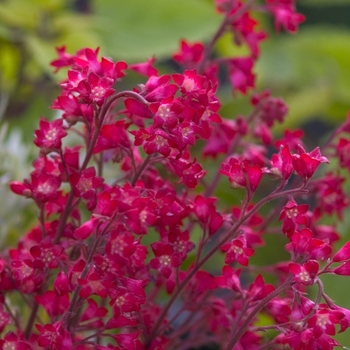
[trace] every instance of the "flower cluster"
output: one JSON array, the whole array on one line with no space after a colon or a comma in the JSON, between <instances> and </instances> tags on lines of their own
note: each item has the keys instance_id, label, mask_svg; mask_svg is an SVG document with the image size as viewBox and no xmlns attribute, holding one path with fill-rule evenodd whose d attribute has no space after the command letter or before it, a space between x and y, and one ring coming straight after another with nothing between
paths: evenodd
<instances>
[{"instance_id":1,"label":"flower cluster","mask_svg":"<svg viewBox=\"0 0 350 350\"><path fill-rule=\"evenodd\" d=\"M301 140L302 131L286 130L282 139L276 140L271 131L272 126L283 121L289 111L286 104L268 91L256 92L253 67L260 54L259 45L267 36L252 15L257 10L270 13L274 17L276 29L294 33L304 17L296 12L293 0L269 0L258 6L253 0L215 0L216 9L224 18L209 44L181 42L179 51L172 56L182 69L180 73L159 75L153 59L133 65L99 56L97 51L86 47L72 56L63 47L57 49L58 57L52 64L57 70L68 67L67 79L61 83L61 93L53 103L52 108L61 111L61 117L53 121L41 119L34 141L40 153L27 180L10 182L12 192L34 200L38 210L38 224L19 240L17 247L2 251L0 259L1 349L32 350L40 348L73 350L144 349L188 349L215 342L223 349L332 349L339 344L332 336L350 327L350 311L335 304L327 295L320 277L323 273L350 276L350 242L334 253L333 243L340 239L335 227L324 225L320 218L335 214L340 218L349 204L343 189L345 179L336 172L317 172L320 165L338 157L340 167L350 169L349 147L350 119L336 130L324 149L306 150ZM225 68L234 93L250 94L251 114L227 119L220 116L220 102L216 91L222 82L217 72ZM253 266L250 259L265 242L266 232L284 236L286 252L291 259L269 266ZM210 56L216 41L226 32L231 33L235 44L249 47L249 56L220 59ZM226 206L216 194L217 184L226 177L226 189L241 197L241 206ZM118 82L131 70L147 79L132 90L119 90ZM206 158L219 167L213 175L201 160ZM222 262L220 269L212 269L205 264L211 259ZM269 326L260 326L258 317L263 314L272 321ZM312 284L319 290L315 299L307 293ZM106 167L115 169L113 178L105 174ZM71 133L78 135L79 143L68 138ZM15 303L28 309L16 311Z\"/></svg>"}]
</instances>

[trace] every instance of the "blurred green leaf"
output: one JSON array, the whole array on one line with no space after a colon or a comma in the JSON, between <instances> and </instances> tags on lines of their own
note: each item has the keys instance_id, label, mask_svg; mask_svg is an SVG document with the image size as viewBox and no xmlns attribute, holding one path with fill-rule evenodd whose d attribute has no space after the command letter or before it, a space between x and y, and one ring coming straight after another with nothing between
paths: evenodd
<instances>
[{"instance_id":1,"label":"blurred green leaf","mask_svg":"<svg viewBox=\"0 0 350 350\"><path fill-rule=\"evenodd\" d=\"M0 40L0 88L8 91L12 88L15 83L18 70L19 62L19 55L18 51L14 46L9 43Z\"/></svg>"},{"instance_id":2,"label":"blurred green leaf","mask_svg":"<svg viewBox=\"0 0 350 350\"><path fill-rule=\"evenodd\" d=\"M319 7L326 6L338 6L349 5L349 0L303 0L302 4L308 6L315 6Z\"/></svg>"},{"instance_id":3,"label":"blurred green leaf","mask_svg":"<svg viewBox=\"0 0 350 350\"><path fill-rule=\"evenodd\" d=\"M9 1L1 2L0 11L0 21L10 26L18 27L23 28L32 29L36 27L41 13L41 5L36 1L11 0Z\"/></svg>"},{"instance_id":4,"label":"blurred green leaf","mask_svg":"<svg viewBox=\"0 0 350 350\"><path fill-rule=\"evenodd\" d=\"M102 34L103 40L102 46L106 46L110 54L120 59L131 61L143 61L155 55L159 58L163 58L177 50L180 38L185 38L190 41L201 40L206 40L214 33L221 19L219 15L213 10L213 5L201 0L131 0L126 1L120 0L101 0L95 3L97 17L98 32Z\"/></svg>"},{"instance_id":5,"label":"blurred green leaf","mask_svg":"<svg viewBox=\"0 0 350 350\"><path fill-rule=\"evenodd\" d=\"M329 119L332 112L331 122L337 123L345 118L344 111L350 109L349 93L350 89L350 69L349 65L350 59L350 31L345 29L337 29L321 26L314 26L300 31L297 36L287 36L283 35L273 38L265 44L262 50L262 55L257 67L258 85L261 88L269 87L275 95L283 97L291 109L283 127L293 128L316 116Z\"/></svg>"}]
</instances>

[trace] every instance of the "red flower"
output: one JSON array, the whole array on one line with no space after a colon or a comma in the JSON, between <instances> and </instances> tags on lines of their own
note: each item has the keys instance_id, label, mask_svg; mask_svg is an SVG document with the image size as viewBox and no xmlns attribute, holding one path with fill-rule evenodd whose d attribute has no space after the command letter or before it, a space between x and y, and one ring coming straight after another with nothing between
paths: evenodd
<instances>
[{"instance_id":1,"label":"red flower","mask_svg":"<svg viewBox=\"0 0 350 350\"><path fill-rule=\"evenodd\" d=\"M36 323L36 327L40 334L38 338L38 345L41 347L48 347L52 349L59 349L72 350L73 348L72 342L70 334L67 330L62 328L62 322L57 322L53 324L47 324L43 326Z\"/></svg>"},{"instance_id":2,"label":"red flower","mask_svg":"<svg viewBox=\"0 0 350 350\"><path fill-rule=\"evenodd\" d=\"M125 122L124 120L120 120L113 124L109 124L103 125L101 129L95 146L93 152L95 154L108 149L117 149L115 148L130 149L130 142L125 129L126 129Z\"/></svg>"},{"instance_id":3,"label":"red flower","mask_svg":"<svg viewBox=\"0 0 350 350\"><path fill-rule=\"evenodd\" d=\"M292 3L290 5L280 0L267 0L267 7L275 17L275 27L277 31L280 31L281 27L284 27L285 30L291 33L296 33L299 24L305 21L305 16L299 13L294 12L294 9Z\"/></svg>"},{"instance_id":4,"label":"red flower","mask_svg":"<svg viewBox=\"0 0 350 350\"><path fill-rule=\"evenodd\" d=\"M194 210L199 220L207 227L209 231L209 235L214 234L221 226L223 222L223 218L217 211L215 206L216 198L205 198L198 194L194 201Z\"/></svg>"},{"instance_id":5,"label":"red flower","mask_svg":"<svg viewBox=\"0 0 350 350\"><path fill-rule=\"evenodd\" d=\"M291 198L284 207L279 217L279 221L283 219L282 231L289 237L294 233L297 224L304 225L308 223L307 217L303 214L306 214L309 206L306 204L297 205L297 203Z\"/></svg>"},{"instance_id":6,"label":"red flower","mask_svg":"<svg viewBox=\"0 0 350 350\"><path fill-rule=\"evenodd\" d=\"M23 336L24 335L18 335L10 331L5 335L3 339L0 340L0 349L4 350L8 349L15 350L32 350L32 348L28 343L24 341Z\"/></svg>"},{"instance_id":7,"label":"red flower","mask_svg":"<svg viewBox=\"0 0 350 350\"><path fill-rule=\"evenodd\" d=\"M81 172L73 173L70 177L70 182L73 187L74 193L76 197L82 197L86 199L90 199L94 194L96 189L103 183L104 179L100 177L96 176L96 171L95 167L90 167L85 169Z\"/></svg>"},{"instance_id":8,"label":"red flower","mask_svg":"<svg viewBox=\"0 0 350 350\"><path fill-rule=\"evenodd\" d=\"M129 278L121 278L120 280L121 286L115 289L110 289L111 300L110 304L113 308L114 316L117 317L122 314L140 310L141 305L145 303L146 296L143 287L146 281L142 281Z\"/></svg>"},{"instance_id":9,"label":"red flower","mask_svg":"<svg viewBox=\"0 0 350 350\"><path fill-rule=\"evenodd\" d=\"M56 199L58 195L58 190L61 184L61 181L59 177L55 176L42 172L35 172L31 174L31 183L28 187L31 189L33 198L41 202L45 202Z\"/></svg>"},{"instance_id":10,"label":"red flower","mask_svg":"<svg viewBox=\"0 0 350 350\"><path fill-rule=\"evenodd\" d=\"M107 78L100 78L96 73L90 73L87 79L82 80L75 89L73 90L79 94L78 97L85 103L89 103L93 101L98 105L101 106L106 98L112 95L116 91L112 87L114 83L113 79Z\"/></svg>"},{"instance_id":11,"label":"red flower","mask_svg":"<svg viewBox=\"0 0 350 350\"><path fill-rule=\"evenodd\" d=\"M1 305L0 310L0 332L4 332L3 331L6 326L11 324L11 318L10 314L4 311L3 309L3 305Z\"/></svg>"},{"instance_id":12,"label":"red flower","mask_svg":"<svg viewBox=\"0 0 350 350\"><path fill-rule=\"evenodd\" d=\"M28 259L24 259L26 260L12 260L11 265L13 275L14 279L22 282L22 283L27 281L31 279L34 275L34 270L32 261Z\"/></svg>"},{"instance_id":13,"label":"red flower","mask_svg":"<svg viewBox=\"0 0 350 350\"><path fill-rule=\"evenodd\" d=\"M271 284L266 284L262 276L259 274L254 281L249 287L249 295L254 301L256 300L260 300L264 298L270 294L275 290L275 287Z\"/></svg>"},{"instance_id":14,"label":"red flower","mask_svg":"<svg viewBox=\"0 0 350 350\"><path fill-rule=\"evenodd\" d=\"M150 261L150 267L159 271L165 278L169 278L171 274L173 268L178 267L182 262L180 257L174 254L174 250L172 246L168 244L165 244L160 242L156 242L151 244L152 249L156 257Z\"/></svg>"},{"instance_id":15,"label":"red flower","mask_svg":"<svg viewBox=\"0 0 350 350\"><path fill-rule=\"evenodd\" d=\"M225 263L229 264L236 261L240 264L244 266L248 266L249 258L251 256L254 254L254 250L246 247L246 244L244 239L238 238L239 239L234 239L234 240L221 246L220 249L224 252L226 252Z\"/></svg>"},{"instance_id":16,"label":"red flower","mask_svg":"<svg viewBox=\"0 0 350 350\"><path fill-rule=\"evenodd\" d=\"M315 314L308 319L308 325L310 326L315 337L318 338L325 333L325 334L330 335L336 335L336 330L335 325L340 323L340 321L344 316L343 312L336 310L331 310L324 306L320 308L322 309L317 310Z\"/></svg>"},{"instance_id":17,"label":"red flower","mask_svg":"<svg viewBox=\"0 0 350 350\"><path fill-rule=\"evenodd\" d=\"M275 144L276 147L279 148L282 146L288 146L290 150L291 151L295 151L297 150L299 146L297 145L302 145L303 147L303 141L302 143L301 139L303 136L303 132L304 131L300 130L291 131L287 129L287 130L284 131L284 138L280 140L277 140Z\"/></svg>"},{"instance_id":18,"label":"red flower","mask_svg":"<svg viewBox=\"0 0 350 350\"><path fill-rule=\"evenodd\" d=\"M341 167L348 168L350 171L350 140L344 139L345 138L340 138L336 149L337 153L337 155L339 158L339 163Z\"/></svg>"},{"instance_id":19,"label":"red flower","mask_svg":"<svg viewBox=\"0 0 350 350\"><path fill-rule=\"evenodd\" d=\"M178 159L171 159L171 164L173 167L175 174L180 177L180 183L184 183L188 187L192 189L196 187L198 183L198 180L205 176L206 172L203 169L201 165L194 160L192 161L185 158Z\"/></svg>"},{"instance_id":20,"label":"red flower","mask_svg":"<svg viewBox=\"0 0 350 350\"><path fill-rule=\"evenodd\" d=\"M130 69L140 74L150 77L154 75L158 75L158 70L152 66L155 63L156 59L157 58L153 57L144 62L130 65L129 68Z\"/></svg>"},{"instance_id":21,"label":"red flower","mask_svg":"<svg viewBox=\"0 0 350 350\"><path fill-rule=\"evenodd\" d=\"M59 259L63 252L64 248L59 245L52 245L52 241L50 237L45 237L40 243L39 245L36 245L31 248L30 251L31 254L35 260L34 260L33 264L35 267L42 268L45 266L51 269L57 268Z\"/></svg>"},{"instance_id":22,"label":"red flower","mask_svg":"<svg viewBox=\"0 0 350 350\"><path fill-rule=\"evenodd\" d=\"M273 154L271 158L271 164L272 168L271 170L273 174L276 174L283 178L284 181L287 181L291 175L294 170L292 163L293 158L291 154L290 153L288 145L284 145L286 146L281 146L280 150L278 154Z\"/></svg>"},{"instance_id":23,"label":"red flower","mask_svg":"<svg viewBox=\"0 0 350 350\"><path fill-rule=\"evenodd\" d=\"M339 250L335 255L332 260L334 262L341 262L345 261L350 260L350 241L349 241L339 249Z\"/></svg>"},{"instance_id":24,"label":"red flower","mask_svg":"<svg viewBox=\"0 0 350 350\"><path fill-rule=\"evenodd\" d=\"M294 154L292 162L295 170L299 175L305 182L309 180L314 174L318 167L322 163L329 163L328 159L321 155L319 147L315 148L312 152L308 153L307 154L302 146L298 145L299 154Z\"/></svg>"},{"instance_id":25,"label":"red flower","mask_svg":"<svg viewBox=\"0 0 350 350\"><path fill-rule=\"evenodd\" d=\"M101 280L101 276L96 272L92 270L87 277L88 278L79 279L78 282L82 287L79 294L81 298L87 298L91 296L92 295L97 295L102 298L106 298L108 294L108 283Z\"/></svg>"},{"instance_id":26,"label":"red flower","mask_svg":"<svg viewBox=\"0 0 350 350\"><path fill-rule=\"evenodd\" d=\"M331 254L332 250L331 246L327 244L321 240L313 238L312 231L306 228L299 232L295 231L291 237L291 243L286 245L286 250L292 253L292 260L296 261L300 258L314 259L321 260L325 260Z\"/></svg>"},{"instance_id":27,"label":"red flower","mask_svg":"<svg viewBox=\"0 0 350 350\"><path fill-rule=\"evenodd\" d=\"M63 127L63 119L57 119L51 122L41 118L39 126L41 128L35 131L36 138L34 141L35 145L41 148L40 152L44 155L52 151L56 151L60 149L62 144L61 139L67 135L67 133Z\"/></svg>"},{"instance_id":28,"label":"red flower","mask_svg":"<svg viewBox=\"0 0 350 350\"><path fill-rule=\"evenodd\" d=\"M233 188L247 188L250 192L254 193L256 190L260 182L263 173L260 167L256 165L251 165L246 161L241 161L234 158L230 158L228 163L226 162L222 163L219 172L224 175L228 177L231 184Z\"/></svg>"},{"instance_id":29,"label":"red flower","mask_svg":"<svg viewBox=\"0 0 350 350\"><path fill-rule=\"evenodd\" d=\"M302 265L297 264L295 263L291 263L289 264L289 268L290 272L294 275L294 280L298 283L306 285L311 285L315 283L315 277L316 279L318 273L319 265L316 260L309 260L308 262Z\"/></svg>"},{"instance_id":30,"label":"red flower","mask_svg":"<svg viewBox=\"0 0 350 350\"><path fill-rule=\"evenodd\" d=\"M203 55L204 47L202 43L198 42L196 42L192 44L189 43L185 40L181 40L180 45L180 49L178 52L173 55L173 59L177 62L184 65L187 68L194 68L196 64L198 64L201 60Z\"/></svg>"},{"instance_id":31,"label":"red flower","mask_svg":"<svg viewBox=\"0 0 350 350\"><path fill-rule=\"evenodd\" d=\"M59 316L64 314L67 310L70 304L69 295L70 294L65 294L60 296L55 293L57 292L51 291L47 291L41 295L36 296L35 299L36 300L38 304L42 305L47 312L48 314L51 318Z\"/></svg>"},{"instance_id":32,"label":"red flower","mask_svg":"<svg viewBox=\"0 0 350 350\"><path fill-rule=\"evenodd\" d=\"M253 64L253 60L248 57L241 57L227 60L229 71L230 79L234 92L236 89L245 94L249 88L254 88L255 84L255 77L252 72Z\"/></svg>"}]
</instances>

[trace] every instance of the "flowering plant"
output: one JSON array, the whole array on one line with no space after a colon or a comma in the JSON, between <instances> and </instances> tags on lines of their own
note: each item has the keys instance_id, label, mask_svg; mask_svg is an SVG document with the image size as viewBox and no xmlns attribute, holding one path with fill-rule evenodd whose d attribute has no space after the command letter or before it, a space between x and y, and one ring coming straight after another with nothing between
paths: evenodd
<instances>
[{"instance_id":1,"label":"flowering plant","mask_svg":"<svg viewBox=\"0 0 350 350\"><path fill-rule=\"evenodd\" d=\"M40 151L28 180L10 182L11 191L33 200L38 209L38 225L20 239L17 247L3 251L1 255L1 308L0 327L4 334L0 341L1 349L99 349L189 349L210 343L217 344L223 349L331 349L340 345L332 336L350 327L350 311L339 306L327 295L320 277L323 273L350 276L350 242L334 253L333 244L340 238L334 227L322 224L321 217L336 214L340 219L349 202L343 190L345 179L336 171L329 170L315 178L317 169L331 158L345 168L350 169L348 154L350 119L337 128L324 147L306 151L300 130L286 130L282 139L275 140L270 127L283 121L288 111L286 104L268 91L250 93L251 114L227 119L221 116L217 90L225 81L218 72L224 71L235 93L249 94L255 87L254 64L258 58L260 42L267 37L251 14L256 11L268 12L274 17L276 29L294 33L305 17L296 12L293 0L268 0L262 5L253 0L215 0L216 9L223 17L222 23L207 45L182 40L179 51L172 56L181 68L181 73L160 75L154 65L155 59L132 65L98 57L98 50L86 48L71 56L63 47L57 49L58 58L50 64L58 70L69 66L67 79L61 83L61 93L51 107L62 112L61 117L52 122L41 118L34 142ZM249 260L264 243L267 232L284 235L290 260L267 266L253 266ZM218 39L227 32L232 34L235 44L248 46L249 54L243 57L215 58L211 53ZM215 193L220 179L227 177L227 190L234 191L241 202L240 206L225 205ZM147 81L131 90L118 89L119 82L130 70L147 77ZM220 167L210 177L202 159L220 160ZM215 256L224 257L220 271L214 271L206 264ZM80 140L70 145L69 134L76 134ZM261 211L272 200L274 204L264 216ZM28 309L18 314L14 302ZM316 286L317 293L313 298L308 286ZM114 176L104 175L112 167ZM262 316L269 320L269 324L261 323Z\"/></svg>"}]
</instances>

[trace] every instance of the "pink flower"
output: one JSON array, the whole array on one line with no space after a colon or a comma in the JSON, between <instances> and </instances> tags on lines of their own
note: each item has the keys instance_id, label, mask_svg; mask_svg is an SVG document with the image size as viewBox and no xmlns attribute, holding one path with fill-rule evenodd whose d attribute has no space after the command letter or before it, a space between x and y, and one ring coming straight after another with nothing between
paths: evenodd
<instances>
[{"instance_id":1,"label":"pink flower","mask_svg":"<svg viewBox=\"0 0 350 350\"><path fill-rule=\"evenodd\" d=\"M305 285L311 285L315 283L315 277L316 279L318 273L319 265L316 260L309 260L309 261L302 265L297 264L295 263L291 263L289 264L289 268L290 272L294 275L294 280L298 283Z\"/></svg>"},{"instance_id":2,"label":"pink flower","mask_svg":"<svg viewBox=\"0 0 350 350\"><path fill-rule=\"evenodd\" d=\"M299 154L294 154L292 163L295 170L299 175L305 182L309 180L314 174L321 163L329 163L328 159L321 155L319 147L315 148L314 150L307 154L303 147L299 145L298 150Z\"/></svg>"}]
</instances>

